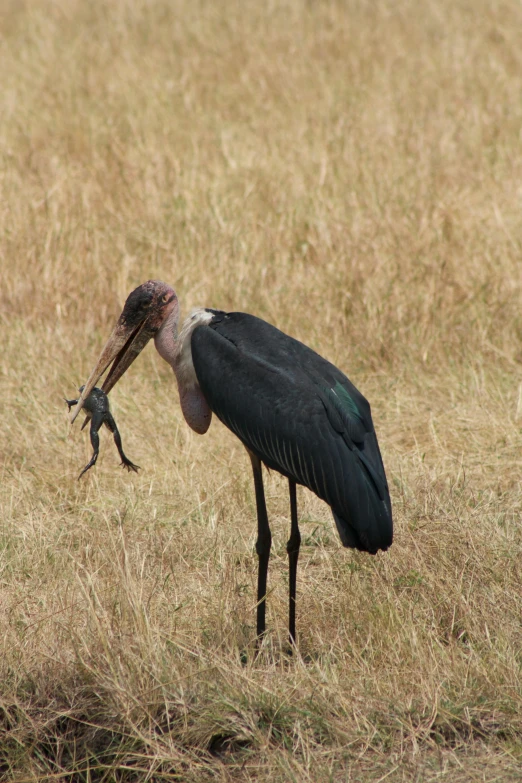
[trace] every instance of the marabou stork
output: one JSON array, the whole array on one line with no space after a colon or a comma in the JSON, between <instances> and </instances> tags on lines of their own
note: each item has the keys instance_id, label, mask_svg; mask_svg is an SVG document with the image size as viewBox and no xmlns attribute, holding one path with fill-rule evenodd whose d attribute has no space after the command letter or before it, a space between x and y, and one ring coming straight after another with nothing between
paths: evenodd
<instances>
[{"instance_id":1,"label":"marabou stork","mask_svg":"<svg viewBox=\"0 0 522 783\"><path fill-rule=\"evenodd\" d=\"M304 344L253 315L202 308L191 312L178 333L179 305L174 289L161 281L148 281L130 293L120 316L84 388L72 418L73 422L95 385L112 362L112 366L101 388L107 394L153 336L157 351L173 368L178 384L182 412L189 426L200 435L208 430L213 412L246 446L252 465L256 500L258 533L256 547L259 560L257 603L257 639L265 634L266 583L271 540L263 487L262 464L282 474L289 480L291 531L287 547L289 559L289 632L291 645L295 644L296 571L301 538L297 520L296 484L304 485L329 504L343 545L374 554L392 544L393 530L390 494L368 402L341 371Z\"/></svg>"}]
</instances>

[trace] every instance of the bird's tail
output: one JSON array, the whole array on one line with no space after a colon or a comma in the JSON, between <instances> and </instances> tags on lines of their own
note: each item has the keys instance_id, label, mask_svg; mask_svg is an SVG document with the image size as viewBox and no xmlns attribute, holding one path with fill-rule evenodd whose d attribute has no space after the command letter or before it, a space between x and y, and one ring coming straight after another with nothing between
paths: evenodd
<instances>
[{"instance_id":1,"label":"bird's tail","mask_svg":"<svg viewBox=\"0 0 522 783\"><path fill-rule=\"evenodd\" d=\"M333 516L343 546L353 548L373 554L380 550L387 550L392 543L393 539L393 528L391 510L387 508L384 502L380 501L381 507L378 514L375 514L370 523L365 527L360 526L356 529L334 511Z\"/></svg>"}]
</instances>

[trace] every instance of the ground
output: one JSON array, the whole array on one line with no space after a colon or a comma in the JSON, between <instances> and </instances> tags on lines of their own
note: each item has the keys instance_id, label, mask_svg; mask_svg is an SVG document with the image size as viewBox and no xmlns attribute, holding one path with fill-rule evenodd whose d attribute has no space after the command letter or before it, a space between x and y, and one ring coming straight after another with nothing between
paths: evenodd
<instances>
[{"instance_id":1,"label":"ground","mask_svg":"<svg viewBox=\"0 0 522 783\"><path fill-rule=\"evenodd\" d=\"M164 0L31 0L5 0L1 8L0 240L2 349L0 356L0 777L20 781L291 781L460 783L520 780L522 759L521 583L522 307L521 7L515 0L381 0L284 0L280 2ZM267 501L275 541L269 570L268 639L255 660L255 504L248 458L239 443L218 421L200 438L183 423L173 374L150 345L110 396L125 450L143 468L137 476L122 471L109 433L102 437L99 463L79 482L76 476L91 454L88 433L70 425L65 403L85 381L131 289L150 277L173 284L185 311L197 305L252 312L305 342L342 368L370 401L391 491L395 524L394 546L375 558L341 548L328 507L303 488L297 492L303 542L298 573L298 655L286 654L288 498L284 479L267 475Z\"/></svg>"}]
</instances>

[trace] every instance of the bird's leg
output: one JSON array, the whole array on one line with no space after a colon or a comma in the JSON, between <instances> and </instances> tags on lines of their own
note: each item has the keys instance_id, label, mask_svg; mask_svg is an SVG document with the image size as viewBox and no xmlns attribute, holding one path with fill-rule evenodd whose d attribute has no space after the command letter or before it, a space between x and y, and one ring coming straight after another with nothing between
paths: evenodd
<instances>
[{"instance_id":1,"label":"bird's leg","mask_svg":"<svg viewBox=\"0 0 522 783\"><path fill-rule=\"evenodd\" d=\"M287 543L287 551L289 559L289 635L290 649L296 645L296 631L295 627L296 615L296 589L297 567L298 558L301 541L301 537L298 525L296 491L296 484L294 480L289 479L289 486L291 513L291 530L290 537Z\"/></svg>"},{"instance_id":2,"label":"bird's leg","mask_svg":"<svg viewBox=\"0 0 522 783\"><path fill-rule=\"evenodd\" d=\"M252 464L256 499L258 530L258 537L256 543L256 550L259 560L257 603L257 644L266 631L266 596L268 567L271 545L271 534L269 526L264 493L261 460L249 451Z\"/></svg>"},{"instance_id":3,"label":"bird's leg","mask_svg":"<svg viewBox=\"0 0 522 783\"><path fill-rule=\"evenodd\" d=\"M121 437L115 421L109 411L105 415L105 423L108 429L112 432L115 444L116 444L123 466L130 470L137 472L139 467L130 461L126 456L123 451Z\"/></svg>"},{"instance_id":4,"label":"bird's leg","mask_svg":"<svg viewBox=\"0 0 522 783\"><path fill-rule=\"evenodd\" d=\"M98 429L102 426L104 415L97 410L92 416L90 431L90 438L93 449L93 454L90 461L83 469L78 477L78 481L84 473L94 466L97 460L99 452L99 440Z\"/></svg>"}]
</instances>

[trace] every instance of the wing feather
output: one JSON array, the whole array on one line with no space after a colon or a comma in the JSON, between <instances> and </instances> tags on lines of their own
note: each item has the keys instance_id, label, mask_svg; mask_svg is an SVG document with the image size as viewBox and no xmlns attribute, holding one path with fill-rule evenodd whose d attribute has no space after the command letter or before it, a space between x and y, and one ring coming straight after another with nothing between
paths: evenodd
<instances>
[{"instance_id":1,"label":"wing feather","mask_svg":"<svg viewBox=\"0 0 522 783\"><path fill-rule=\"evenodd\" d=\"M198 382L211 409L267 466L308 487L331 506L343 543L372 552L389 547L392 540L391 504L383 465L367 401L339 370L310 349L260 319L240 313L220 314L210 324L198 326L192 334L192 356Z\"/></svg>"}]
</instances>

